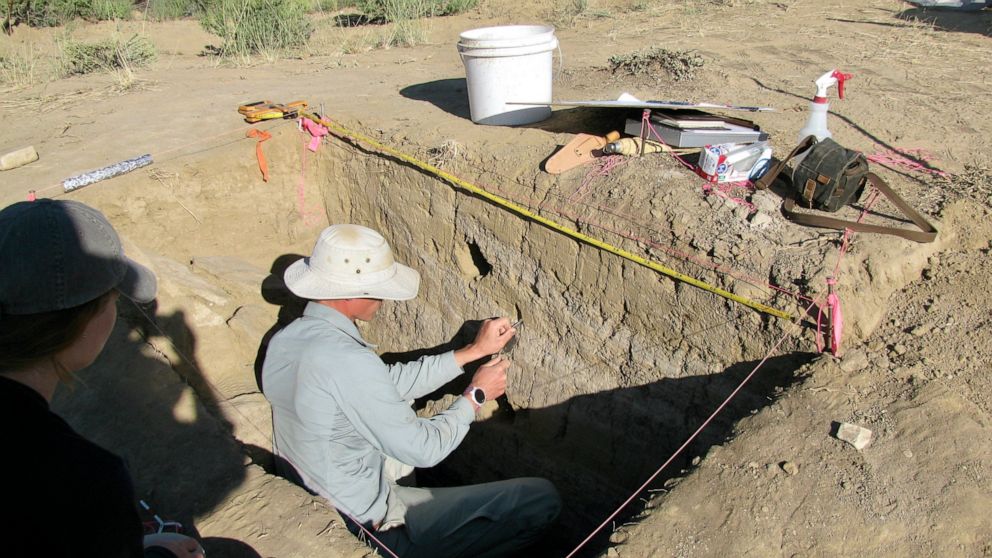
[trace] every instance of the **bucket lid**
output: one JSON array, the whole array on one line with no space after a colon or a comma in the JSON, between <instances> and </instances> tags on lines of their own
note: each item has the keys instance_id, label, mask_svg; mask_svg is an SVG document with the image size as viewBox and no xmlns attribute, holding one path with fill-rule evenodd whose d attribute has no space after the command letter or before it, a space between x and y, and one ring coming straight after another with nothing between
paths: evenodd
<instances>
[{"instance_id":1,"label":"bucket lid","mask_svg":"<svg viewBox=\"0 0 992 558\"><path fill-rule=\"evenodd\" d=\"M554 28L546 25L509 25L480 28L467 31L460 34L460 45L471 48L508 48L541 44L554 40Z\"/></svg>"}]
</instances>

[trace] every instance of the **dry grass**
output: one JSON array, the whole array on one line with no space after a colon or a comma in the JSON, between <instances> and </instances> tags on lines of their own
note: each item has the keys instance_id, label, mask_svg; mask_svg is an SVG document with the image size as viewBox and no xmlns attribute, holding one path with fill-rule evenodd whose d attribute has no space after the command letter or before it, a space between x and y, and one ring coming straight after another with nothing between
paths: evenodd
<instances>
[{"instance_id":1,"label":"dry grass","mask_svg":"<svg viewBox=\"0 0 992 558\"><path fill-rule=\"evenodd\" d=\"M28 45L16 48L4 54L0 54L0 85L15 89L27 87L48 79L50 73L42 65L33 45Z\"/></svg>"},{"instance_id":2,"label":"dry grass","mask_svg":"<svg viewBox=\"0 0 992 558\"><path fill-rule=\"evenodd\" d=\"M208 50L222 56L238 58L248 63L253 55L262 55L267 58L277 58L280 51L304 46L314 31L314 26L307 12L308 5L301 0L215 0L207 6L200 20L204 29L222 38L222 44Z\"/></svg>"},{"instance_id":3,"label":"dry grass","mask_svg":"<svg viewBox=\"0 0 992 558\"><path fill-rule=\"evenodd\" d=\"M105 97L109 91L95 89L93 90L79 90L69 94L57 95L41 95L9 100L0 100L0 109L15 111L28 111L37 112L57 110L73 106Z\"/></svg>"},{"instance_id":4,"label":"dry grass","mask_svg":"<svg viewBox=\"0 0 992 558\"><path fill-rule=\"evenodd\" d=\"M658 47L653 47L648 49L620 55L614 55L609 58L609 68L612 73L622 73L634 76L650 76L659 82L666 76L674 81L691 81L695 76L696 69L703 67L704 63L703 59L697 52L681 50L674 51Z\"/></svg>"},{"instance_id":5,"label":"dry grass","mask_svg":"<svg viewBox=\"0 0 992 558\"><path fill-rule=\"evenodd\" d=\"M462 145L453 139L447 139L437 146L427 149L428 163L432 166L443 169L453 160L457 158L462 153L464 149Z\"/></svg>"},{"instance_id":6,"label":"dry grass","mask_svg":"<svg viewBox=\"0 0 992 558\"><path fill-rule=\"evenodd\" d=\"M129 81L133 81L133 69L148 64L156 58L155 48L147 37L134 35L123 41L119 36L92 43L78 42L70 38L62 40L59 65L63 76L79 75L102 71L111 72L123 77Z\"/></svg>"}]
</instances>

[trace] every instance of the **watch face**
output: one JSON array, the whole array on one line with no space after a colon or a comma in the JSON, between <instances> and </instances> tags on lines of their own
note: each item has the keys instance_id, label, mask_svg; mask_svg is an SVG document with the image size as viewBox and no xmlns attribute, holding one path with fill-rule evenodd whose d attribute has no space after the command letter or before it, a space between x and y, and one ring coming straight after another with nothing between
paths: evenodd
<instances>
[{"instance_id":1,"label":"watch face","mask_svg":"<svg viewBox=\"0 0 992 558\"><path fill-rule=\"evenodd\" d=\"M472 392L473 398L477 405L481 405L486 402L486 397L484 391L480 388L475 388Z\"/></svg>"}]
</instances>

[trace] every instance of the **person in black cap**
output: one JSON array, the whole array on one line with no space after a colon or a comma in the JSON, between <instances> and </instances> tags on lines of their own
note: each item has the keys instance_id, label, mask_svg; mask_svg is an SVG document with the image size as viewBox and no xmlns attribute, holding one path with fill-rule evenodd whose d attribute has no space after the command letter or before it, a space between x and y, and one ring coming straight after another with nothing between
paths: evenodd
<instances>
[{"instance_id":1,"label":"person in black cap","mask_svg":"<svg viewBox=\"0 0 992 558\"><path fill-rule=\"evenodd\" d=\"M4 458L0 460L0 483L4 508L0 525L0 552L3 556L202 557L204 553L195 539L174 533L144 536L131 479L121 458L82 437L48 408L59 382L69 382L76 372L90 365L101 352L116 322L116 300L120 294L143 304L154 300L157 286L154 273L124 255L118 235L99 211L75 201L40 200L13 204L0 211L0 430Z\"/></svg>"}]
</instances>

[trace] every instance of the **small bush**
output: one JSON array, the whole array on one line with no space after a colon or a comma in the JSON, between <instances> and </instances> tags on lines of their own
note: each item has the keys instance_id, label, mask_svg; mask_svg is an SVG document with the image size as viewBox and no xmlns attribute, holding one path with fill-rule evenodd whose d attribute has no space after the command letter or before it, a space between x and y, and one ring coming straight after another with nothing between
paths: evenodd
<instances>
[{"instance_id":1,"label":"small bush","mask_svg":"<svg viewBox=\"0 0 992 558\"><path fill-rule=\"evenodd\" d=\"M314 27L307 13L307 0L213 0L206 7L200 21L206 30L221 37L225 42L216 50L219 54L241 56L304 45L314 31Z\"/></svg>"},{"instance_id":2,"label":"small bush","mask_svg":"<svg viewBox=\"0 0 992 558\"><path fill-rule=\"evenodd\" d=\"M307 12L336 12L342 9L356 6L356 0L308 0Z\"/></svg>"},{"instance_id":3,"label":"small bush","mask_svg":"<svg viewBox=\"0 0 992 558\"><path fill-rule=\"evenodd\" d=\"M47 27L61 25L79 17L100 20L130 18L133 0L14 0L10 5L12 20L35 27Z\"/></svg>"},{"instance_id":4,"label":"small bush","mask_svg":"<svg viewBox=\"0 0 992 558\"><path fill-rule=\"evenodd\" d=\"M196 16L200 14L203 3L201 0L149 0L148 7L148 14L150 18L158 21L173 20Z\"/></svg>"},{"instance_id":5,"label":"small bush","mask_svg":"<svg viewBox=\"0 0 992 558\"><path fill-rule=\"evenodd\" d=\"M370 20L393 22L437 16L450 15L473 9L479 0L357 0L356 5Z\"/></svg>"},{"instance_id":6,"label":"small bush","mask_svg":"<svg viewBox=\"0 0 992 558\"><path fill-rule=\"evenodd\" d=\"M15 87L22 87L34 84L39 78L37 67L37 58L29 46L21 50L0 54L0 85Z\"/></svg>"},{"instance_id":7,"label":"small bush","mask_svg":"<svg viewBox=\"0 0 992 558\"><path fill-rule=\"evenodd\" d=\"M704 61L700 55L691 51L671 51L667 49L655 47L645 50L623 55L614 55L609 58L610 69L614 74L621 71L631 75L648 75L654 77L659 82L662 75L666 74L675 81L687 81L695 78L695 69L703 67Z\"/></svg>"},{"instance_id":8,"label":"small bush","mask_svg":"<svg viewBox=\"0 0 992 558\"><path fill-rule=\"evenodd\" d=\"M92 0L88 14L80 14L85 17L88 16L98 20L130 19L133 6L132 0Z\"/></svg>"},{"instance_id":9,"label":"small bush","mask_svg":"<svg viewBox=\"0 0 992 558\"><path fill-rule=\"evenodd\" d=\"M99 71L105 71L124 70L128 72L133 68L145 65L154 60L156 54L153 46L147 38L139 35L135 35L123 42L120 38L114 38L92 43L83 43L70 40L66 40L62 46L62 74L66 76L92 73Z\"/></svg>"},{"instance_id":10,"label":"small bush","mask_svg":"<svg viewBox=\"0 0 992 558\"><path fill-rule=\"evenodd\" d=\"M11 6L10 14L13 21L26 24L33 27L47 27L60 25L78 16L83 4L89 4L81 0L15 0Z\"/></svg>"}]
</instances>

